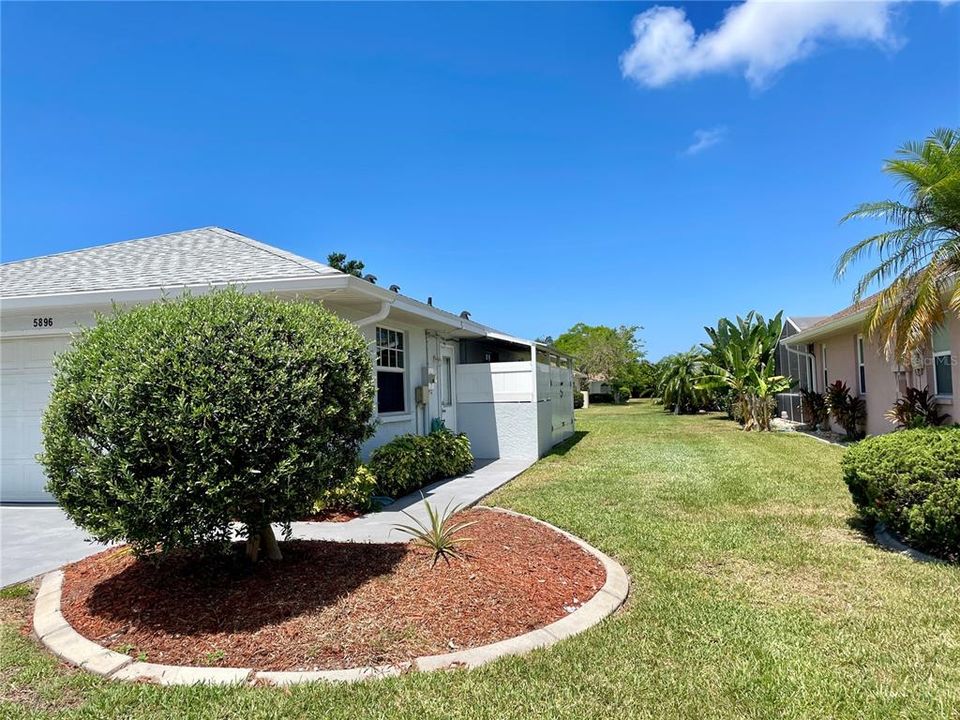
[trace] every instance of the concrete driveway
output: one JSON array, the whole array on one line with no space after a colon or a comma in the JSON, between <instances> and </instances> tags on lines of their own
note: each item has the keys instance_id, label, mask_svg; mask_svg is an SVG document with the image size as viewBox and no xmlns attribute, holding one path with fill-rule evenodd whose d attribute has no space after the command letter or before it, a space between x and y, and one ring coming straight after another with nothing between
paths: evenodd
<instances>
[{"instance_id":1,"label":"concrete driveway","mask_svg":"<svg viewBox=\"0 0 960 720\"><path fill-rule=\"evenodd\" d=\"M76 527L60 508L54 505L0 505L0 587L26 580L98 552L107 546L91 542L85 532Z\"/></svg>"},{"instance_id":2,"label":"concrete driveway","mask_svg":"<svg viewBox=\"0 0 960 720\"><path fill-rule=\"evenodd\" d=\"M300 539L363 542L406 542L410 538L393 530L397 523L409 524L410 518L400 512L404 510L426 523L426 513L422 501L425 495L438 510L444 510L448 505L471 505L526 470L534 460L481 460L476 461L474 470L460 477L435 483L398 500L383 510L343 523L293 523L293 536ZM96 553L108 546L89 541L88 536L74 525L56 505L0 505L0 587L25 580Z\"/></svg>"}]
</instances>

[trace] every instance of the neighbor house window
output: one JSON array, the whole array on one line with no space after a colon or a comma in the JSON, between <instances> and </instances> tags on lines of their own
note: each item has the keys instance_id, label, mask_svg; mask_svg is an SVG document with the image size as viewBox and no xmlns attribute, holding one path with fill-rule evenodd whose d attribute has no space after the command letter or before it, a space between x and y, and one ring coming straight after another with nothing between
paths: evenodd
<instances>
[{"instance_id":1,"label":"neighbor house window","mask_svg":"<svg viewBox=\"0 0 960 720\"><path fill-rule=\"evenodd\" d=\"M857 335L857 355L858 369L859 391L862 395L866 393L866 387L864 354L864 339L862 335Z\"/></svg>"},{"instance_id":2,"label":"neighbor house window","mask_svg":"<svg viewBox=\"0 0 960 720\"><path fill-rule=\"evenodd\" d=\"M823 391L825 392L829 384L828 378L827 357L827 348L825 344L821 344L821 356L823 380Z\"/></svg>"},{"instance_id":3,"label":"neighbor house window","mask_svg":"<svg viewBox=\"0 0 960 720\"><path fill-rule=\"evenodd\" d=\"M381 327L376 327L377 410L379 414L400 413L406 411L406 365L404 332Z\"/></svg>"},{"instance_id":4,"label":"neighbor house window","mask_svg":"<svg viewBox=\"0 0 960 720\"><path fill-rule=\"evenodd\" d=\"M935 390L935 394L939 396L952 396L953 392L952 377L952 359L950 349L950 339L948 329L942 324L936 328L933 334L933 355Z\"/></svg>"}]
</instances>

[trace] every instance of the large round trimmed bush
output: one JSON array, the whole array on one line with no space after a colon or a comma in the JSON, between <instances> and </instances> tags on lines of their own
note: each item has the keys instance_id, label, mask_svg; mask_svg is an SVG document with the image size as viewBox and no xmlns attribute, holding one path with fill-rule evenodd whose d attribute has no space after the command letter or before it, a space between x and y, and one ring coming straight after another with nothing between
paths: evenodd
<instances>
[{"instance_id":1,"label":"large round trimmed bush","mask_svg":"<svg viewBox=\"0 0 960 720\"><path fill-rule=\"evenodd\" d=\"M100 541L128 540L138 552L228 543L231 522L239 521L247 529L248 553L255 560L261 544L271 557L280 557L270 523L287 523L310 512L315 497L353 475L360 444L369 436L374 390L368 344L356 328L315 303L282 301L229 289L202 296L161 301L99 317L94 327L81 331L69 349L57 359L52 398L44 416L42 463L49 478L47 488L73 520Z\"/></svg>"},{"instance_id":2,"label":"large round trimmed bush","mask_svg":"<svg viewBox=\"0 0 960 720\"><path fill-rule=\"evenodd\" d=\"M867 439L848 449L842 460L843 475L855 503L866 517L885 523L903 536L912 545L949 559L960 560L960 428L927 428L901 431Z\"/></svg>"}]
</instances>

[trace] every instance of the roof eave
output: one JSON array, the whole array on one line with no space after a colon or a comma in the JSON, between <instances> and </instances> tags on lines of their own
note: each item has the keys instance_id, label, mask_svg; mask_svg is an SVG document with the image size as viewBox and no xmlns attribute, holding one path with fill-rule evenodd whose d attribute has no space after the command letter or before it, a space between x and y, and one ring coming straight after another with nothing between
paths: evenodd
<instances>
[{"instance_id":1,"label":"roof eave","mask_svg":"<svg viewBox=\"0 0 960 720\"><path fill-rule=\"evenodd\" d=\"M154 286L60 293L0 297L0 304L5 312L53 307L103 306L113 303L143 302L167 295L178 295L184 293L203 294L214 289L234 286L250 292L300 292L341 288L347 286L347 278L343 275L315 275L293 278L280 278L257 280L242 280L165 286Z\"/></svg>"},{"instance_id":2,"label":"roof eave","mask_svg":"<svg viewBox=\"0 0 960 720\"><path fill-rule=\"evenodd\" d=\"M783 339L783 343L789 345L805 344L843 330L862 325L868 313L868 309L864 309L847 316L808 329Z\"/></svg>"},{"instance_id":3,"label":"roof eave","mask_svg":"<svg viewBox=\"0 0 960 720\"><path fill-rule=\"evenodd\" d=\"M428 304L394 292L354 276L346 276L346 285L351 289L368 295L378 300L391 302L393 308L397 309L456 330L461 331L480 337L487 337L493 332L491 328L464 318L459 317Z\"/></svg>"}]
</instances>

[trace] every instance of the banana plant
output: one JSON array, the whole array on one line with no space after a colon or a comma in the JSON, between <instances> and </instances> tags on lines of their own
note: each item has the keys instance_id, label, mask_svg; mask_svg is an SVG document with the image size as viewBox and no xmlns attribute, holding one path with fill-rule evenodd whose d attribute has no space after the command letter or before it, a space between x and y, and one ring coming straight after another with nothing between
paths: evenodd
<instances>
[{"instance_id":1,"label":"banana plant","mask_svg":"<svg viewBox=\"0 0 960 720\"><path fill-rule=\"evenodd\" d=\"M723 317L716 328L705 328L712 342L701 345L709 354L710 362L706 363L704 376L699 385L703 389L731 388L736 395L745 430L769 430L774 396L790 388L793 380L775 373L775 352L782 330L782 311L769 321L752 311L743 318L738 316L735 323Z\"/></svg>"}]
</instances>

